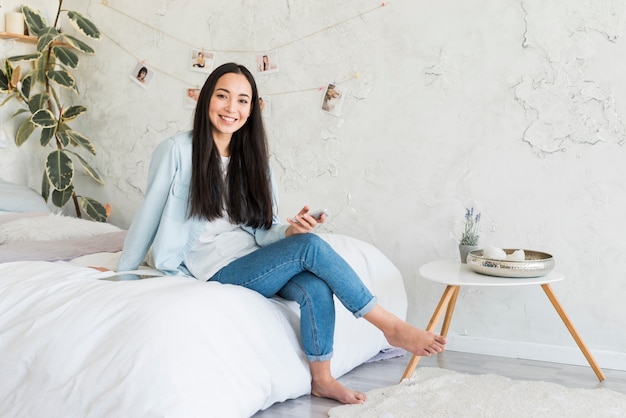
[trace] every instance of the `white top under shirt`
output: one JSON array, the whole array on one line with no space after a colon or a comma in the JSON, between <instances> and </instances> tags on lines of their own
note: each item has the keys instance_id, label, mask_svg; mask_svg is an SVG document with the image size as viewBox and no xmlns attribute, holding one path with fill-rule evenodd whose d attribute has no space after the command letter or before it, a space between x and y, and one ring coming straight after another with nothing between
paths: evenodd
<instances>
[{"instance_id":1,"label":"white top under shirt","mask_svg":"<svg viewBox=\"0 0 626 418\"><path fill-rule=\"evenodd\" d=\"M203 232L184 260L185 265L191 274L198 280L207 281L222 268L231 262L252 252L259 248L253 235L242 229L240 225L231 223L227 215L212 221L207 221ZM223 172L225 173L229 162L229 157L222 157Z\"/></svg>"}]
</instances>

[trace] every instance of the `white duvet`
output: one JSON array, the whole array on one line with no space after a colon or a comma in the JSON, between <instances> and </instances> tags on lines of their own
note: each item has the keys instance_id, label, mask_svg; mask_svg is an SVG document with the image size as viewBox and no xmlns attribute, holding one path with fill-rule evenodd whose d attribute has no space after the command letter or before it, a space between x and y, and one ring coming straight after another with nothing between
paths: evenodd
<instances>
[{"instance_id":1,"label":"white duvet","mask_svg":"<svg viewBox=\"0 0 626 418\"><path fill-rule=\"evenodd\" d=\"M21 262L0 263L0 416L37 418L136 417L248 417L274 403L310 393L310 375L305 357L300 347L298 305L277 298L267 299L245 288L178 277L163 277L121 282L98 280L99 271L67 263ZM402 317L406 315L406 297L400 273L382 253L367 243L340 235L322 235L355 269L383 306ZM357 320L338 303L333 373L340 376L370 358L387 345L381 333L364 320Z\"/></svg>"}]
</instances>

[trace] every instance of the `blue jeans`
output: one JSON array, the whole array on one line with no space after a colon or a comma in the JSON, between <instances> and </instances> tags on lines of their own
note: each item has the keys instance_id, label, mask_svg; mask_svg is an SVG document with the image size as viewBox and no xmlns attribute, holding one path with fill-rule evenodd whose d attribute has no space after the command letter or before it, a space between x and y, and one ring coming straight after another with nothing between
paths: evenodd
<instances>
[{"instance_id":1,"label":"blue jeans","mask_svg":"<svg viewBox=\"0 0 626 418\"><path fill-rule=\"evenodd\" d=\"M240 285L258 292L267 297L277 295L291 301L296 301L300 306L300 318L302 346L309 361L326 361L332 357L335 320L334 294L344 306L358 318L366 314L373 308L377 301L358 276L343 258L333 250L331 246L315 234L308 233L291 236L257 250L230 263L215 274L210 280L226 284Z\"/></svg>"}]
</instances>

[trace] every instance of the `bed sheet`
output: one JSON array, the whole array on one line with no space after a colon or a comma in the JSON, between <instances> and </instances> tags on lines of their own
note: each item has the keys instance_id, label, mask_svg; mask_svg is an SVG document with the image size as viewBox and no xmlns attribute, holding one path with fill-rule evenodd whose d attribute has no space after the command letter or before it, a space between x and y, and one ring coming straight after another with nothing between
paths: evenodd
<instances>
[{"instance_id":1,"label":"bed sheet","mask_svg":"<svg viewBox=\"0 0 626 418\"><path fill-rule=\"evenodd\" d=\"M165 277L119 282L99 280L101 272L66 262L9 262L0 265L0 417L102 417L121 416L144 417L246 417L277 402L310 393L310 376L305 356L300 347L298 309L295 303L276 298L267 299L243 287L202 282L182 277ZM402 317L406 316L406 296L399 272L384 255L367 243L344 236L321 234L355 269L385 307ZM363 320L357 320L338 303L335 352L332 364L334 376L341 376L388 346L381 333ZM77 263L97 260L97 254ZM107 252L108 263L117 255Z\"/></svg>"}]
</instances>

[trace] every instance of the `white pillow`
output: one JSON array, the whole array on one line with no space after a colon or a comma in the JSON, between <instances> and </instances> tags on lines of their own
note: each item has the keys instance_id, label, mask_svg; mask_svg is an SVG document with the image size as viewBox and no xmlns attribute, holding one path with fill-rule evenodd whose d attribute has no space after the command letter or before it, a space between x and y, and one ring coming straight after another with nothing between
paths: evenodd
<instances>
[{"instance_id":1,"label":"white pillow","mask_svg":"<svg viewBox=\"0 0 626 418\"><path fill-rule=\"evenodd\" d=\"M50 212L50 210L42 196L34 190L28 187L15 184L0 179L0 211L11 212L37 212L41 211Z\"/></svg>"},{"instance_id":2,"label":"white pillow","mask_svg":"<svg viewBox=\"0 0 626 418\"><path fill-rule=\"evenodd\" d=\"M58 214L51 214L47 215L26 217L0 224L0 244L4 244L12 242L37 241L46 241L81 238L102 234L121 231L121 229L111 224L98 222L66 216Z\"/></svg>"}]
</instances>

